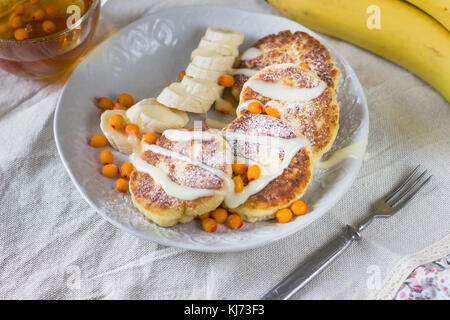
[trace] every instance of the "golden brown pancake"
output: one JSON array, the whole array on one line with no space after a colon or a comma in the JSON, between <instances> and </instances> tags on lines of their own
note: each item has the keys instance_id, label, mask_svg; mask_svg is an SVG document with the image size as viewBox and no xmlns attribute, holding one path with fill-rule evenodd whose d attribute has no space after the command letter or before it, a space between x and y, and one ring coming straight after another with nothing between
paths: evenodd
<instances>
[{"instance_id":1,"label":"golden brown pancake","mask_svg":"<svg viewBox=\"0 0 450 320\"><path fill-rule=\"evenodd\" d=\"M134 170L130 178L130 190L134 205L149 219L161 226L168 227L176 224L189 222L195 217L215 209L219 206L225 197L224 192L191 200L182 200L168 195L160 185L148 174ZM211 172L201 167L185 161L150 151L142 152L141 158L153 166L164 170L169 178L177 184L193 188L208 189L224 191L226 187L225 183L222 179ZM224 138L205 127L201 131L207 131L217 137L213 140L171 141L163 135L155 144L161 147L191 158L208 166L222 171L231 177L230 150ZM192 128L179 130L193 131Z\"/></svg>"},{"instance_id":2,"label":"golden brown pancake","mask_svg":"<svg viewBox=\"0 0 450 320\"><path fill-rule=\"evenodd\" d=\"M250 88L248 82L243 87L240 97L240 103L250 100L257 100L264 105L269 102L274 102L278 104L282 115L281 119L287 122L310 141L312 150L312 157L315 159L320 159L324 153L330 149L336 137L339 127L339 107L335 95L334 89L321 84L325 87L321 95L306 102L300 102L286 101L269 98L262 93L257 92ZM255 75L250 78L250 80L260 80L269 83L295 88L313 88L320 85L322 81L316 74L309 70L292 64L281 64L267 67L261 70Z\"/></svg>"},{"instance_id":3,"label":"golden brown pancake","mask_svg":"<svg viewBox=\"0 0 450 320\"><path fill-rule=\"evenodd\" d=\"M236 68L240 68L260 70L273 64L292 63L296 65L303 64L309 66L313 72L317 74L329 87L335 89L338 81L338 71L333 58L327 48L316 39L304 32L298 31L293 34L287 30L278 33L269 35L262 38L255 43L253 47L259 49L261 54L254 58L240 61ZM232 90L233 96L238 100L243 85L250 77L240 74L234 75L235 81Z\"/></svg>"},{"instance_id":4,"label":"golden brown pancake","mask_svg":"<svg viewBox=\"0 0 450 320\"><path fill-rule=\"evenodd\" d=\"M312 166L310 156L310 147L306 143L293 157L289 164L278 177L269 182L263 189L249 197L247 201L235 208L228 209L230 211L239 214L245 220L251 222L274 218L276 211L280 209L288 206L303 195L312 177ZM224 130L228 132L233 132L242 133L252 136L267 136L291 139L299 137L302 138L301 133L294 129L287 123L276 118L262 114L255 115L247 111L243 111L242 115L229 124ZM261 161L264 156L265 152L260 144L247 141L228 141L231 147L233 156L241 157L255 161ZM284 151L274 147L276 157L277 156L281 161L285 155ZM243 175L244 185L248 185L248 181Z\"/></svg>"}]
</instances>

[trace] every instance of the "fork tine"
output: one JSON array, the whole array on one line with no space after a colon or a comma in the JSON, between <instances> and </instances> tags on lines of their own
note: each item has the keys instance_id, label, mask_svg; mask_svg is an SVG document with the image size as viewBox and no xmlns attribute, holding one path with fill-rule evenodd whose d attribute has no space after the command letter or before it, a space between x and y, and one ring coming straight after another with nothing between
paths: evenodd
<instances>
[{"instance_id":1,"label":"fork tine","mask_svg":"<svg viewBox=\"0 0 450 320\"><path fill-rule=\"evenodd\" d=\"M414 170L402 181L398 184L390 194L388 194L384 200L385 202L386 203L394 197L398 192L401 189L406 185L416 172L420 166L420 164L417 166L416 166Z\"/></svg>"},{"instance_id":2,"label":"fork tine","mask_svg":"<svg viewBox=\"0 0 450 320\"><path fill-rule=\"evenodd\" d=\"M431 180L432 176L431 174L421 185L417 188L404 200L397 206L396 205L395 209L398 210L404 207L424 186Z\"/></svg>"},{"instance_id":3,"label":"fork tine","mask_svg":"<svg viewBox=\"0 0 450 320\"><path fill-rule=\"evenodd\" d=\"M394 207L401 199L405 197L412 188L417 185L427 172L427 170L425 170L422 174L413 181L406 189L407 190L401 190L400 194L393 200L390 204L388 203L389 206Z\"/></svg>"}]
</instances>

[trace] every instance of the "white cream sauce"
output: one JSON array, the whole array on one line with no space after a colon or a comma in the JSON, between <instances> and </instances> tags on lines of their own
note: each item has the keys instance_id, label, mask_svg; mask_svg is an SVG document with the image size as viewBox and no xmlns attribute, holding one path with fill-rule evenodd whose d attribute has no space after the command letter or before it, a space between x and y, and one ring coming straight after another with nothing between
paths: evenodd
<instances>
[{"instance_id":1,"label":"white cream sauce","mask_svg":"<svg viewBox=\"0 0 450 320\"><path fill-rule=\"evenodd\" d=\"M248 80L245 85L251 88L252 90L272 99L284 101L289 102L304 102L309 101L320 96L326 88L326 84L321 81L318 86L311 88L295 88L291 87L260 80Z\"/></svg>"},{"instance_id":2,"label":"white cream sauce","mask_svg":"<svg viewBox=\"0 0 450 320\"><path fill-rule=\"evenodd\" d=\"M257 57L262 53L259 49L254 47L251 47L245 51L241 56L241 60L248 60L253 59Z\"/></svg>"},{"instance_id":3,"label":"white cream sauce","mask_svg":"<svg viewBox=\"0 0 450 320\"><path fill-rule=\"evenodd\" d=\"M353 144L338 150L333 153L327 160L323 161L319 161L314 164L314 169L327 169L332 167L343 161L343 160L352 158L356 159L361 157L365 155L365 150L368 142L367 139L363 139Z\"/></svg>"},{"instance_id":4,"label":"white cream sauce","mask_svg":"<svg viewBox=\"0 0 450 320\"><path fill-rule=\"evenodd\" d=\"M247 77L251 77L257 73L259 71L257 70L246 68L238 68L236 69L231 69L230 74L233 75L241 74L247 76Z\"/></svg>"}]
</instances>

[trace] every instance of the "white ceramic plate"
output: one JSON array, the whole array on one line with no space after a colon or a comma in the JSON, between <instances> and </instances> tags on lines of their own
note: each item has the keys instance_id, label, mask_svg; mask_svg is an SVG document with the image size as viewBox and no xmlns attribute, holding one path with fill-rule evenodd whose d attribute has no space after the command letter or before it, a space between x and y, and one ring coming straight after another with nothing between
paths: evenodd
<instances>
[{"instance_id":1,"label":"white ceramic plate","mask_svg":"<svg viewBox=\"0 0 450 320\"><path fill-rule=\"evenodd\" d=\"M245 42L240 48L241 53L258 39L266 35L287 29L305 31L314 36L327 46L337 61L340 72L340 84L338 90L338 100L340 104L340 130L333 151L368 137L368 111L365 98L359 82L349 64L319 36L306 28L290 20L274 16L248 12L227 7L197 6L172 9L145 17L128 26L103 43L81 63L68 80L59 99L55 115L54 128L56 144L62 160L75 185L89 204L112 224L137 236L166 245L210 252L238 251L257 247L276 241L302 229L329 210L346 192L354 180L362 163L362 159L349 159L326 171L316 171L312 182L303 198L309 206L310 212L286 224L282 224L272 221L245 224L240 230L234 231L221 224L215 233L208 233L202 230L197 221L170 228L162 228L147 220L133 207L130 196L117 193L114 189L114 180L101 176L98 158L100 150L89 146L87 142L92 133L101 133L99 126L99 109L94 106L94 98L100 96L115 97L124 91L133 95L137 101L144 98L155 97L169 82L177 81L179 71L184 70L188 64L191 51L196 48L200 39L208 26L231 27L245 32ZM120 165L128 157L114 151L115 163Z\"/></svg>"}]
</instances>

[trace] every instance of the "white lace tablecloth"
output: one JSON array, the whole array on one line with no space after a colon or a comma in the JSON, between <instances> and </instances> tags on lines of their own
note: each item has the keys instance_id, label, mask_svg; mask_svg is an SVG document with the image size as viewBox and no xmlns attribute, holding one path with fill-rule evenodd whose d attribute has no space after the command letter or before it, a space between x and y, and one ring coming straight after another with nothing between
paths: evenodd
<instances>
[{"instance_id":1,"label":"white lace tablecloth","mask_svg":"<svg viewBox=\"0 0 450 320\"><path fill-rule=\"evenodd\" d=\"M0 298L89 299L112 298L185 299L257 299L291 271L309 255L338 233L345 224L355 222L368 213L370 202L380 196L408 171L419 163L432 172L434 179L411 205L389 220L376 221L363 235L363 240L355 245L293 298L298 299L368 298L374 294L401 257L421 250L450 234L450 106L440 95L425 83L407 71L379 57L339 40L326 38L351 64L362 84L368 99L370 114L369 158L364 164L353 186L346 195L332 210L300 232L274 244L254 250L239 253L207 254L166 247L139 239L112 226L91 209L74 187L58 156L53 136L53 119L56 101L66 78L47 82L37 82L15 77L0 70L0 178L1 182L0 231ZM192 4L222 4L260 12L277 14L265 1L156 1L136 0L130 1L110 0L103 11L103 18L98 29L93 46L110 33L112 28L118 29L143 16L170 7Z\"/></svg>"}]
</instances>

